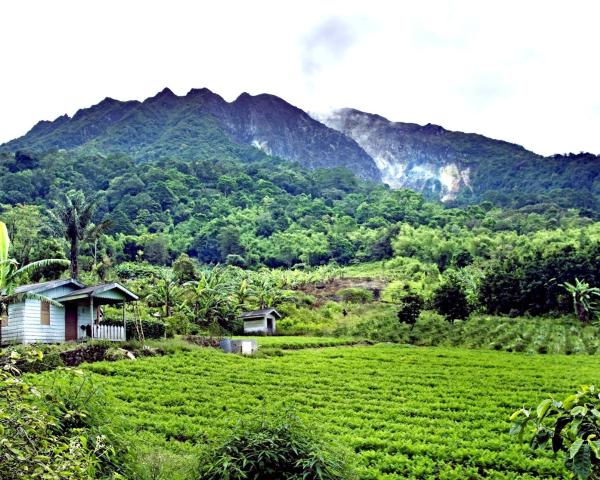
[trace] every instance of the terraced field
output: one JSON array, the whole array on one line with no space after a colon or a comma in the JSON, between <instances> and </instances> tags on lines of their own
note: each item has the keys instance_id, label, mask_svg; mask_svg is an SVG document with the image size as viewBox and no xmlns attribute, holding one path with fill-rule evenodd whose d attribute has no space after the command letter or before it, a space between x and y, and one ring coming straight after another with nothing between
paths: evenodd
<instances>
[{"instance_id":1,"label":"terraced field","mask_svg":"<svg viewBox=\"0 0 600 480\"><path fill-rule=\"evenodd\" d=\"M330 441L343 445L354 451L360 478L364 480L418 478L461 479L491 478L498 479L565 478L562 461L547 454L532 454L508 435L510 412L524 404L533 404L548 394L561 396L571 392L578 384L600 382L596 357L586 356L532 355L487 351L383 345L368 347L358 346L286 351L283 355L252 358L229 355L210 349L196 349L167 357L145 359L134 362L98 363L84 367L96 373L110 397L107 407L114 422L124 428L126 440L141 452L144 461L158 470L167 469L171 478L188 478L187 468L193 465L199 448L209 439L230 428L240 419L290 407L306 421L315 424Z\"/></svg>"}]
</instances>

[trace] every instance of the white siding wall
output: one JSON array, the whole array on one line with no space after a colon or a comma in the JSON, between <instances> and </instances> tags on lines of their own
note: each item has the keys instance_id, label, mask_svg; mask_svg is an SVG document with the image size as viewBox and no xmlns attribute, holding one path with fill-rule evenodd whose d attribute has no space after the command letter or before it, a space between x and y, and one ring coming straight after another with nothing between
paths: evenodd
<instances>
[{"instance_id":1,"label":"white siding wall","mask_svg":"<svg viewBox=\"0 0 600 480\"><path fill-rule=\"evenodd\" d=\"M266 319L260 319L258 320L254 320L244 321L244 333L261 332L267 332L267 323Z\"/></svg>"},{"instance_id":2,"label":"white siding wall","mask_svg":"<svg viewBox=\"0 0 600 480\"><path fill-rule=\"evenodd\" d=\"M50 304L50 325L41 325L40 319L41 315L41 302L33 300L26 300L25 304L24 315L23 343L57 343L65 340L65 335L64 308L60 308Z\"/></svg>"},{"instance_id":3,"label":"white siding wall","mask_svg":"<svg viewBox=\"0 0 600 480\"><path fill-rule=\"evenodd\" d=\"M23 340L23 320L25 304L23 303L8 305L8 325L2 328L2 344L11 343L21 343Z\"/></svg>"},{"instance_id":4,"label":"white siding wall","mask_svg":"<svg viewBox=\"0 0 600 480\"><path fill-rule=\"evenodd\" d=\"M33 300L26 300L22 316L23 320L23 335L21 341L23 343L57 343L65 341L65 309L52 305L50 307L50 325L41 325L40 318L41 306L41 302ZM56 298L65 295L74 290L73 286L65 286L41 292L41 294L50 298Z\"/></svg>"}]
</instances>

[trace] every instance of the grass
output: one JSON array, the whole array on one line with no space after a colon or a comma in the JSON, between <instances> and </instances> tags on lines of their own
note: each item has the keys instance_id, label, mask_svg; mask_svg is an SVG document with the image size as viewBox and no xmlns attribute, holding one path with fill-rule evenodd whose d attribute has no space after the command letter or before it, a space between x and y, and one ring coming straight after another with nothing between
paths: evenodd
<instances>
[{"instance_id":1,"label":"grass","mask_svg":"<svg viewBox=\"0 0 600 480\"><path fill-rule=\"evenodd\" d=\"M97 363L85 366L103 386L108 398L106 406L109 416L135 452L140 478L193 479L193 469L200 450L210 440L221 436L241 420L290 409L321 432L325 439L353 450L361 480L387 480L409 478L469 479L486 478L503 479L564 478L566 474L560 458L556 459L548 454L532 453L508 434L510 412L524 405L533 405L547 395L565 396L582 383L599 383L600 375L595 357L586 356L540 355L450 348L380 345L369 347L340 347L286 351L282 355L253 358L225 354L215 349L194 349L178 352L171 356L147 358L133 362ZM290 341L280 337L260 338L266 343Z\"/></svg>"},{"instance_id":2,"label":"grass","mask_svg":"<svg viewBox=\"0 0 600 480\"><path fill-rule=\"evenodd\" d=\"M286 317L277 324L281 331L289 333L362 338L380 342L389 341L425 346L451 346L467 348L478 348L531 353L595 354L600 352L600 326L596 324L583 325L574 316L556 317L526 317L512 318L500 316L474 314L469 319L452 323L432 312L424 311L414 328L399 322L397 316L398 306L375 302L364 304L327 304L318 309L300 308L288 308Z\"/></svg>"},{"instance_id":3,"label":"grass","mask_svg":"<svg viewBox=\"0 0 600 480\"><path fill-rule=\"evenodd\" d=\"M249 338L256 338L260 348L279 348L285 350L289 350L307 348L332 347L334 346L353 345L361 342L361 340L354 337L338 337L294 336L261 336L255 337L251 336L243 336L233 337L238 339Z\"/></svg>"}]
</instances>

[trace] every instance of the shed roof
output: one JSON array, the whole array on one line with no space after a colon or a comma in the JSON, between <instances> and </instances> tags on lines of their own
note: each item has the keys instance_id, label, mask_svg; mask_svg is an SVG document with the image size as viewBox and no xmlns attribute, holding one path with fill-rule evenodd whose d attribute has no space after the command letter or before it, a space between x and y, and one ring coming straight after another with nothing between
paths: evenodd
<instances>
[{"instance_id":1,"label":"shed roof","mask_svg":"<svg viewBox=\"0 0 600 480\"><path fill-rule=\"evenodd\" d=\"M75 279L63 279L61 280L56 280L38 283L23 285L15 288L15 293L41 292L64 286L70 284L74 285L78 290L86 286Z\"/></svg>"},{"instance_id":2,"label":"shed roof","mask_svg":"<svg viewBox=\"0 0 600 480\"><path fill-rule=\"evenodd\" d=\"M135 301L139 299L139 297L118 283L115 283L96 285L71 292L68 294L55 299L56 301L61 302L100 296L104 293L111 291L116 291L120 293L124 296L126 301Z\"/></svg>"},{"instance_id":3,"label":"shed roof","mask_svg":"<svg viewBox=\"0 0 600 480\"><path fill-rule=\"evenodd\" d=\"M275 308L265 308L267 309L262 309L245 312L240 315L240 318L244 319L255 318L261 318L266 316L270 314L273 314L279 318L283 318Z\"/></svg>"}]
</instances>

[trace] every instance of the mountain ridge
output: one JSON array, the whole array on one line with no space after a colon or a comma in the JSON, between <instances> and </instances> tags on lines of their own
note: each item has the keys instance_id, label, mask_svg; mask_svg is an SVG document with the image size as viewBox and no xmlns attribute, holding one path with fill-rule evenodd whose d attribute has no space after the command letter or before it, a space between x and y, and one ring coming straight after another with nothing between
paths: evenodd
<instances>
[{"instance_id":1,"label":"mountain ridge","mask_svg":"<svg viewBox=\"0 0 600 480\"><path fill-rule=\"evenodd\" d=\"M225 101L222 97L206 88L192 89L184 96L177 96L167 87L157 94L142 101L120 101L108 97L93 106L79 110L71 117L63 115L52 121L39 122L23 136L0 145L0 151L70 149L91 147L115 153L125 153L138 160L158 159L163 155L176 155L184 158L223 153L218 149L205 148L211 145L211 137L224 146L229 141L241 146L253 146L268 154L296 162L309 168L345 167L361 178L377 182L382 180L374 162L355 141L313 119L306 112L278 97L268 94L250 95L244 92L231 102ZM167 144L174 148L164 148Z\"/></svg>"},{"instance_id":2,"label":"mountain ridge","mask_svg":"<svg viewBox=\"0 0 600 480\"><path fill-rule=\"evenodd\" d=\"M229 159L247 161L264 154L294 162L307 169L344 167L361 179L388 184L391 188L408 188L445 202L471 203L486 200L503 203L527 204L527 196L541 198L556 194L571 196L576 205L596 205L600 195L600 157L588 153L542 156L514 143L490 138L480 134L447 130L442 126L391 121L380 115L349 108L335 110L327 114L310 114L279 97L266 93L254 95L244 92L230 102L207 88L193 88L180 97L167 87L147 99L123 101L108 97L94 105L79 110L71 117L63 114L52 121L39 121L25 135L0 145L0 152L70 150L86 153L122 153L141 163L168 157L192 160Z\"/></svg>"}]
</instances>

